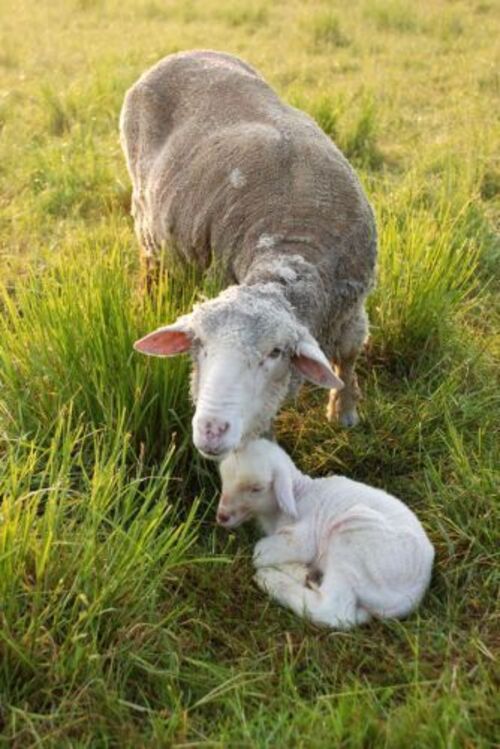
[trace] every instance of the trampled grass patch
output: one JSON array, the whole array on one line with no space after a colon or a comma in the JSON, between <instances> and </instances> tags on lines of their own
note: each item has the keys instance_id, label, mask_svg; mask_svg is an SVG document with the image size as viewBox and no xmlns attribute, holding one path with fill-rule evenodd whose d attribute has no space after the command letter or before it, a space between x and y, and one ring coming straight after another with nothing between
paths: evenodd
<instances>
[{"instance_id":1,"label":"trampled grass patch","mask_svg":"<svg viewBox=\"0 0 500 749\"><path fill-rule=\"evenodd\" d=\"M499 258L497 5L382 2L249 5L218 0L184 3L119 0L82 0L41 4L28 1L13 15L1 10L0 47L0 736L8 746L395 747L490 747L496 739L498 724L494 675L498 650L498 568ZM129 215L130 187L117 137L117 118L124 92L143 70L166 54L189 47L212 47L240 54L257 67L290 103L307 111L355 164L376 210L380 237L378 284L370 299L371 338L358 366L364 395L360 427L348 432L324 421L325 393L308 387L279 415L277 436L302 468L316 475L341 472L399 494L420 516L438 551L431 589L418 613L403 622L376 623L348 634L321 630L268 602L253 585L250 555L255 533L250 527L230 536L213 525L217 474L191 447L187 360L150 360L132 352L132 341L188 309L199 295L215 293L216 283L169 270L151 299L141 293L137 245Z\"/></svg>"}]
</instances>

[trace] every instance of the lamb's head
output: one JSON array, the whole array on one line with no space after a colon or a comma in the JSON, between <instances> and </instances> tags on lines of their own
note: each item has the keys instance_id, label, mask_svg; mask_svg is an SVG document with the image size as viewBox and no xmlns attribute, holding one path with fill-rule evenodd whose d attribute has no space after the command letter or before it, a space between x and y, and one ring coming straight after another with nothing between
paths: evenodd
<instances>
[{"instance_id":1,"label":"lamb's head","mask_svg":"<svg viewBox=\"0 0 500 749\"><path fill-rule=\"evenodd\" d=\"M251 518L270 519L283 512L294 518L297 513L293 491L293 482L297 470L288 455L276 444L265 439L251 440L241 449L231 452L221 463L219 467L222 481L222 490L217 511L217 523L226 528L234 528Z\"/></svg>"},{"instance_id":2,"label":"lamb's head","mask_svg":"<svg viewBox=\"0 0 500 749\"><path fill-rule=\"evenodd\" d=\"M190 351L193 361L191 393L196 407L193 422L193 437L196 447L207 457L220 458L252 437L260 435L270 428L271 422L288 392L293 370L319 386L341 389L343 383L337 378L316 341L296 317L277 284L249 286L231 286L215 298L196 305L191 313L181 317L172 324L157 330L135 343L136 350L149 355L170 356Z\"/></svg>"}]
</instances>

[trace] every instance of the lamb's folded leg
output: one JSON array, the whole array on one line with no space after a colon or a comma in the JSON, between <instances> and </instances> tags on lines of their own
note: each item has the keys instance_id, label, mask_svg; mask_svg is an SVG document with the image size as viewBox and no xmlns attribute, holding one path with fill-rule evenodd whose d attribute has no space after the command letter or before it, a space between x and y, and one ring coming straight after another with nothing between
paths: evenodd
<instances>
[{"instance_id":1,"label":"lamb's folded leg","mask_svg":"<svg viewBox=\"0 0 500 749\"><path fill-rule=\"evenodd\" d=\"M315 556L315 540L309 523L297 523L282 528L275 534L266 537L257 542L254 550L253 561L256 568L274 565L278 565L295 562L306 564L310 564Z\"/></svg>"},{"instance_id":2,"label":"lamb's folded leg","mask_svg":"<svg viewBox=\"0 0 500 749\"><path fill-rule=\"evenodd\" d=\"M289 577L295 580L299 584L307 587L307 580L309 572L309 567L302 563L298 563L294 562L280 565L279 569L286 573Z\"/></svg>"},{"instance_id":3,"label":"lamb's folded leg","mask_svg":"<svg viewBox=\"0 0 500 749\"><path fill-rule=\"evenodd\" d=\"M254 578L259 587L266 592L275 600L298 615L309 619L317 624L338 629L350 629L358 623L356 598L351 586L347 585L343 580L339 580L334 590L326 589L313 590L304 586L288 573L285 568L278 568L266 567L258 569Z\"/></svg>"}]
</instances>

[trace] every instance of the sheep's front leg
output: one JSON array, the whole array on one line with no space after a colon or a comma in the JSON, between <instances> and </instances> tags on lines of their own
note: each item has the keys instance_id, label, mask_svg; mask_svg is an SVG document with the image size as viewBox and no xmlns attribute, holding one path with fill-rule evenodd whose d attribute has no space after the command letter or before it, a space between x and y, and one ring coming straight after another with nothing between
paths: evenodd
<instances>
[{"instance_id":1,"label":"sheep's front leg","mask_svg":"<svg viewBox=\"0 0 500 749\"><path fill-rule=\"evenodd\" d=\"M356 405L361 396L355 372L355 364L357 356L357 352L351 359L343 359L334 363L335 369L337 374L344 383L344 387L341 391L333 390L330 391L329 400L327 410L327 417L329 421L338 420L342 426L349 427L355 426L359 420Z\"/></svg>"},{"instance_id":2,"label":"sheep's front leg","mask_svg":"<svg viewBox=\"0 0 500 749\"><path fill-rule=\"evenodd\" d=\"M327 413L328 421L338 420L345 428L355 426L359 420L356 405L361 396L355 372L356 359L366 340L368 331L368 320L365 310L361 309L357 314L346 323L341 333L336 354L333 361L336 373L344 383L343 389L330 391Z\"/></svg>"},{"instance_id":3,"label":"sheep's front leg","mask_svg":"<svg viewBox=\"0 0 500 749\"><path fill-rule=\"evenodd\" d=\"M303 523L282 527L277 533L262 539L255 545L253 560L255 568L293 563L311 564L315 555L315 543L309 524Z\"/></svg>"}]
</instances>

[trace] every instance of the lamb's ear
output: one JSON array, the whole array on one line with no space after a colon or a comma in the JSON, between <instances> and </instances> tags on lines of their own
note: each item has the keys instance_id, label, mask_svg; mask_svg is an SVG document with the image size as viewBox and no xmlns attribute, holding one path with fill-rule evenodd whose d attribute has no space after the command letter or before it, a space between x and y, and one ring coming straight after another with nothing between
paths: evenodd
<instances>
[{"instance_id":1,"label":"lamb's ear","mask_svg":"<svg viewBox=\"0 0 500 749\"><path fill-rule=\"evenodd\" d=\"M334 373L326 357L312 336L309 340L304 340L300 341L292 358L292 363L299 372L308 380L315 384L326 388L339 390L343 388L344 384L340 378Z\"/></svg>"},{"instance_id":2,"label":"lamb's ear","mask_svg":"<svg viewBox=\"0 0 500 749\"><path fill-rule=\"evenodd\" d=\"M297 518L297 510L293 490L293 484L291 472L289 466L284 462L278 465L274 473L273 482L273 487L276 499L281 510L292 517Z\"/></svg>"},{"instance_id":3,"label":"lamb's ear","mask_svg":"<svg viewBox=\"0 0 500 749\"><path fill-rule=\"evenodd\" d=\"M189 316L184 316L172 324L159 328L134 343L134 349L139 352L144 354L162 357L172 356L186 352L191 348L192 342L192 332L189 326Z\"/></svg>"}]
</instances>

